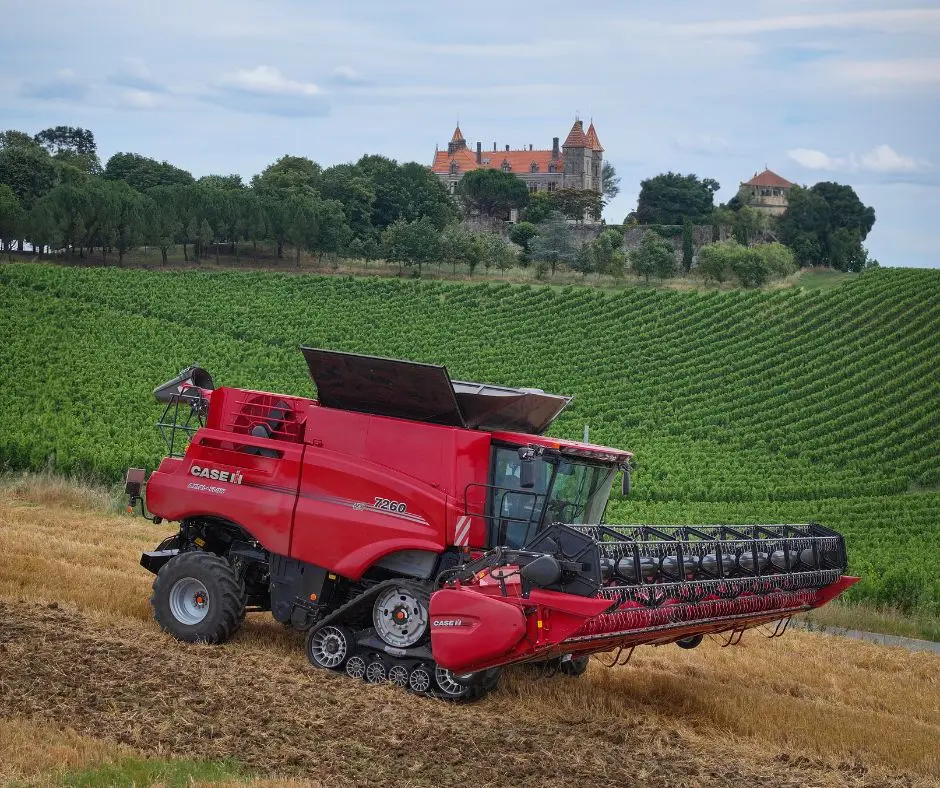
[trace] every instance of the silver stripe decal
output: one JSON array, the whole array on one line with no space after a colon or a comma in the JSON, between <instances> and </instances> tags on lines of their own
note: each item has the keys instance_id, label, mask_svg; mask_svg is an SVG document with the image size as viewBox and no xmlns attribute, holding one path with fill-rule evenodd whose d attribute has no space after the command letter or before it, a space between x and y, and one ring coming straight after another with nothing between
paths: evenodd
<instances>
[{"instance_id":1,"label":"silver stripe decal","mask_svg":"<svg viewBox=\"0 0 940 788\"><path fill-rule=\"evenodd\" d=\"M387 515L412 522L428 526L430 525L426 519L415 514L398 512L393 511L376 507L374 505L355 500L326 495L306 494L304 497L321 502L337 505L341 505L359 511L369 511L375 513Z\"/></svg>"}]
</instances>

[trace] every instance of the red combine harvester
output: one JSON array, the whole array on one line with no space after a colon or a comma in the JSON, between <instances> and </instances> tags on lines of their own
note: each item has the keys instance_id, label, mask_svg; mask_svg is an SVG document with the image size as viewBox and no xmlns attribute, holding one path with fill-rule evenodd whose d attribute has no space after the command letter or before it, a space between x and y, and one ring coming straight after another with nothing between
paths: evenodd
<instances>
[{"instance_id":1,"label":"red combine harvester","mask_svg":"<svg viewBox=\"0 0 940 788\"><path fill-rule=\"evenodd\" d=\"M307 632L306 652L313 665L452 699L476 699L495 686L501 666L529 661L574 676L583 672L590 654L647 644L695 647L706 634L722 633L734 644L746 629L775 621L780 635L792 615L825 604L849 586L843 537L819 525L650 526L601 524L613 479L622 470L624 495L630 491L630 453L542 435L571 398L541 392L451 380L444 367L302 347L318 396L318 400L215 386L206 371L193 366L153 392L166 407L159 425L170 452L146 483L146 505L154 521L179 521L180 531L140 559L155 576L152 603L157 623L182 641L222 642L235 632L247 611L270 610L276 620ZM145 472L132 468L126 486L132 506L141 500Z\"/></svg>"}]
</instances>

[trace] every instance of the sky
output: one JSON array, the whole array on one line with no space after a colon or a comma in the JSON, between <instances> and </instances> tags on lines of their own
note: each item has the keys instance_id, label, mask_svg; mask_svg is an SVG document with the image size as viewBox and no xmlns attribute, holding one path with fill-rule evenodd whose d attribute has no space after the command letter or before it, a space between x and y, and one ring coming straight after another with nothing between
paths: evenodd
<instances>
[{"instance_id":1,"label":"sky","mask_svg":"<svg viewBox=\"0 0 940 788\"><path fill-rule=\"evenodd\" d=\"M550 148L553 136L565 137L576 117L594 121L606 155L621 177L621 194L604 210L607 221L620 222L635 206L641 180L668 170L717 179L721 202L764 166L805 186L827 179L850 184L878 216L866 246L883 265L940 266L940 3L837 0L671 0L667 3L644 0L439 3L375 0L324 3L317 0L4 0L0 33L0 127L34 132L53 125L78 125L94 131L103 163L115 152L135 152L181 166L196 175L240 173L246 180L284 154L308 156L325 166L355 160L367 152L430 165L436 145L445 147L458 121L470 145Z\"/></svg>"}]
</instances>

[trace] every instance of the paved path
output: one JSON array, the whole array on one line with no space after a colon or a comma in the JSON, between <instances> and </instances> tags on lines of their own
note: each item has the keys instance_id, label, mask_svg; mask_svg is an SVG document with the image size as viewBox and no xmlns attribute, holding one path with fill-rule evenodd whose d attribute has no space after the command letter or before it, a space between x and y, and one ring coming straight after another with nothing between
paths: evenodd
<instances>
[{"instance_id":1,"label":"paved path","mask_svg":"<svg viewBox=\"0 0 940 788\"><path fill-rule=\"evenodd\" d=\"M900 646L912 651L925 651L940 654L940 642L931 641L843 628L831 626L808 625L802 622L792 621L791 625L809 631L820 632L891 646Z\"/></svg>"}]
</instances>

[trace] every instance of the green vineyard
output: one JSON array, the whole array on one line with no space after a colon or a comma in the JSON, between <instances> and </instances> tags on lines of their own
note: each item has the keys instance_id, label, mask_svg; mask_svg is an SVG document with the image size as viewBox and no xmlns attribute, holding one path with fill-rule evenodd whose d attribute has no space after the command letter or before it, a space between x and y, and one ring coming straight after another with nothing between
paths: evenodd
<instances>
[{"instance_id":1,"label":"green vineyard","mask_svg":"<svg viewBox=\"0 0 940 788\"><path fill-rule=\"evenodd\" d=\"M816 520L846 533L853 569L864 576L853 597L940 614L940 272L903 269L869 271L830 291L785 289L774 292L678 292L636 287L611 294L584 287L561 288L242 273L164 272L5 264L0 272L0 463L10 468L53 468L114 480L131 464L156 465L165 448L152 424L161 411L150 395L152 388L194 361L209 369L217 383L308 395L313 391L297 346L302 344L446 364L453 377L540 388L576 396L552 430L559 436L579 438L588 424L591 440L632 450L638 465L632 498L613 497L606 518L620 522L736 522Z\"/></svg>"}]
</instances>

